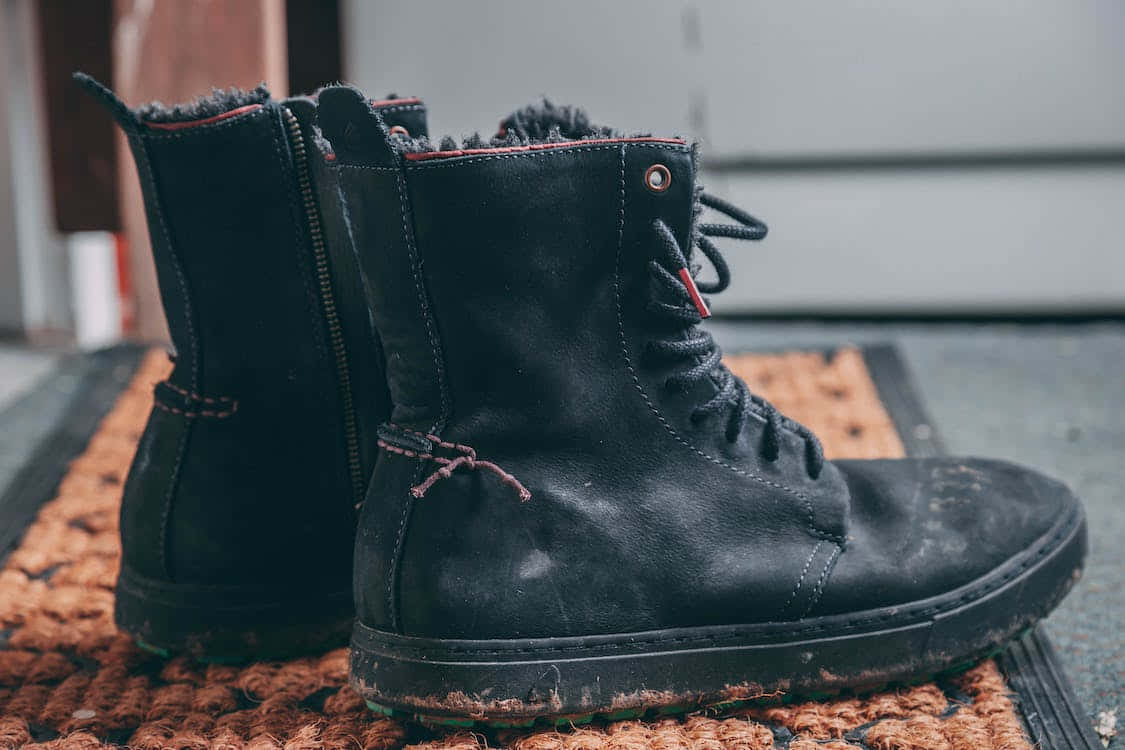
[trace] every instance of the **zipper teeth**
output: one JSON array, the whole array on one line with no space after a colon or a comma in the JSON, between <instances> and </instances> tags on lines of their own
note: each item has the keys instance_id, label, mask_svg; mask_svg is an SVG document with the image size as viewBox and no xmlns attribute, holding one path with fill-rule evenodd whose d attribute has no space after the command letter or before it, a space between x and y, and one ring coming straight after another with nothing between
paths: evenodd
<instances>
[{"instance_id":1,"label":"zipper teeth","mask_svg":"<svg viewBox=\"0 0 1125 750\"><path fill-rule=\"evenodd\" d=\"M329 333L329 340L334 356L336 373L342 404L345 438L348 456L348 464L354 499L357 505L363 501L363 479L359 451L358 429L346 348L332 286L323 231L311 181L305 144L297 119L287 107L283 109L293 151L299 186L313 250L315 271L322 305Z\"/></svg>"}]
</instances>

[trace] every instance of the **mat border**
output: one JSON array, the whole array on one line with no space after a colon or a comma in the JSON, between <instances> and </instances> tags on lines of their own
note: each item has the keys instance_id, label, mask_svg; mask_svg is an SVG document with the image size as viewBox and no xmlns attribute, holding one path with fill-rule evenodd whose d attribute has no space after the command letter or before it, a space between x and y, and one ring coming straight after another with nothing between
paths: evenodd
<instances>
[{"instance_id":1,"label":"mat border","mask_svg":"<svg viewBox=\"0 0 1125 750\"><path fill-rule=\"evenodd\" d=\"M1034 745L1041 750L1102 750L1102 745L1080 704L1041 624L1013 643L996 658L1015 695L1017 707ZM943 442L926 409L898 348L891 344L877 344L860 347L869 373L909 456L924 457L945 455L946 451Z\"/></svg>"},{"instance_id":2,"label":"mat border","mask_svg":"<svg viewBox=\"0 0 1125 750\"><path fill-rule=\"evenodd\" d=\"M0 494L0 562L4 561L20 540L42 505L53 498L71 462L82 453L100 423L132 379L147 348L133 344L123 344L89 353L69 355L58 364L53 372L20 398L31 399L63 390L61 384L68 380L75 382L67 388L69 403L60 419L46 432L30 456ZM0 412L0 429L4 429L4 414Z\"/></svg>"},{"instance_id":3,"label":"mat border","mask_svg":"<svg viewBox=\"0 0 1125 750\"><path fill-rule=\"evenodd\" d=\"M82 453L99 424L132 379L148 347L126 344L91 353L69 356L25 398L57 389L60 378L76 378L64 416L45 434L31 456L0 495L0 561L6 559L42 505L53 497L71 461ZM1100 750L1102 745L1080 704L1041 626L1011 645L997 659L1017 697L1017 706L1034 744L1042 750ZM893 343L861 346L862 356L879 395L900 436L907 455L920 457L944 455L944 444L926 410L903 359ZM5 423L0 412L0 430Z\"/></svg>"}]
</instances>

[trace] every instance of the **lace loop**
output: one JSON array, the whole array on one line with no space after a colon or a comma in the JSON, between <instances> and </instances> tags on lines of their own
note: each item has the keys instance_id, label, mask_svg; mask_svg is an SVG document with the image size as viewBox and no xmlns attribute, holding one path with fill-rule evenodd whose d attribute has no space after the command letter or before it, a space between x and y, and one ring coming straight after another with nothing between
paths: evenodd
<instances>
[{"instance_id":1,"label":"lace loop","mask_svg":"<svg viewBox=\"0 0 1125 750\"><path fill-rule=\"evenodd\" d=\"M767 226L751 215L721 199L701 191L696 194L699 204L725 214L738 224L697 223L692 241L715 270L717 278L711 282L700 282L694 279L700 268L689 266L688 259L671 229L662 219L655 219L652 225L664 257L649 263L650 274L656 288L674 301L651 298L647 306L649 313L687 331L687 338L652 340L647 347L648 356L664 359L681 359L691 364L666 378L666 387L687 390L692 384L710 378L717 390L712 398L692 411L691 420L697 422L729 412L724 432L728 442L736 442L751 414L766 421L761 450L765 460L776 461L780 456L782 431L788 429L804 441L806 470L811 478L818 478L824 463L823 449L817 438L805 427L783 416L768 401L750 392L744 382L733 375L721 361L722 352L710 334L695 327L711 314L699 292L718 293L729 287L730 270L720 251L709 238L718 237L745 240L759 240L766 236Z\"/></svg>"}]
</instances>

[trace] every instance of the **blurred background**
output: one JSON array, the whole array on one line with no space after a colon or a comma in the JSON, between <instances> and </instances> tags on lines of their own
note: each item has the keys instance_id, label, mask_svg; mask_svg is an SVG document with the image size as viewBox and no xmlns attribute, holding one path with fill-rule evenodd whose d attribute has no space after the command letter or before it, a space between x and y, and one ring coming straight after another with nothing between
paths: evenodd
<instances>
[{"instance_id":1,"label":"blurred background","mask_svg":"<svg viewBox=\"0 0 1125 750\"><path fill-rule=\"evenodd\" d=\"M429 103L433 134L491 133L501 116L542 96L586 107L595 121L629 131L682 134L703 141L707 187L762 216L772 228L767 244L731 251L735 284L715 305L718 315L929 317L1058 317L1120 315L1125 309L1125 256L1118 224L1125 197L1125 5L1117 1L906 3L884 2L668 2L571 0L564 8L537 3L343 0L0 0L0 330L9 338L99 346L123 334L159 339L164 332L133 168L107 116L68 81L75 68L111 82L127 102L187 100L216 86L269 84L275 95L312 90L325 82L348 79L373 94L419 94Z\"/></svg>"}]
</instances>

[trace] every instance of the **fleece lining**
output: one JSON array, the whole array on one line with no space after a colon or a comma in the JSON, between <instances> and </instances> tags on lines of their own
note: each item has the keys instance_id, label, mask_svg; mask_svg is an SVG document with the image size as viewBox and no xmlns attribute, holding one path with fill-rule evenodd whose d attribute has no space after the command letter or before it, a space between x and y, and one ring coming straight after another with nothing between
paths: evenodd
<instances>
[{"instance_id":1,"label":"fleece lining","mask_svg":"<svg viewBox=\"0 0 1125 750\"><path fill-rule=\"evenodd\" d=\"M502 137L511 131L521 138L545 140L556 134L566 140L575 140L592 137L607 138L618 137L619 134L609 127L593 124L584 109L568 105L556 105L545 97L540 103L532 104L515 111L501 121L498 136Z\"/></svg>"},{"instance_id":2,"label":"fleece lining","mask_svg":"<svg viewBox=\"0 0 1125 750\"><path fill-rule=\"evenodd\" d=\"M448 151L520 147L540 144L599 139L627 137L622 133L610 127L593 124L584 109L567 105L556 105L544 98L541 102L524 107L503 118L497 135L487 138L476 132L459 140L447 135L436 142L428 137L400 137L395 139L396 146L404 153L426 153ZM649 137L649 134L637 134L629 137Z\"/></svg>"},{"instance_id":3,"label":"fleece lining","mask_svg":"<svg viewBox=\"0 0 1125 750\"><path fill-rule=\"evenodd\" d=\"M214 88L209 96L202 96L188 102L169 107L156 100L133 111L141 121L152 123L169 123L199 120L224 114L235 109L249 105L266 103L270 98L270 94L264 83L249 91L234 87L225 90Z\"/></svg>"}]
</instances>

